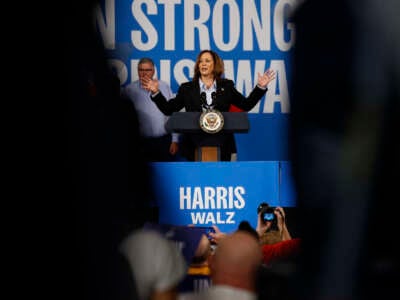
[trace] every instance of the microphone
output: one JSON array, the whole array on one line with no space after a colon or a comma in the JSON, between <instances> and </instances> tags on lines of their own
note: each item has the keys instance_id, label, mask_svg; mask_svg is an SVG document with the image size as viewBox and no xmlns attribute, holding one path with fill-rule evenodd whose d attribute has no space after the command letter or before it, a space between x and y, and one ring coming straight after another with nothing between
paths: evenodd
<instances>
[{"instance_id":1,"label":"microphone","mask_svg":"<svg viewBox=\"0 0 400 300\"><path fill-rule=\"evenodd\" d=\"M206 101L207 96L206 98L206 93L204 92L203 91L200 95L201 104L204 105L208 104L207 103L207 99Z\"/></svg>"},{"instance_id":2,"label":"microphone","mask_svg":"<svg viewBox=\"0 0 400 300\"><path fill-rule=\"evenodd\" d=\"M212 92L211 94L212 102L211 104L214 104L216 101L216 92Z\"/></svg>"}]
</instances>

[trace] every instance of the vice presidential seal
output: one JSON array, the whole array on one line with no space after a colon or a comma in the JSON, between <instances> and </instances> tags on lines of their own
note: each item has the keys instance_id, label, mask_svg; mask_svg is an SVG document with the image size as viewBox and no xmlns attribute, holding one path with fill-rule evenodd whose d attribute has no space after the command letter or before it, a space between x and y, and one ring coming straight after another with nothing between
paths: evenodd
<instances>
[{"instance_id":1,"label":"vice presidential seal","mask_svg":"<svg viewBox=\"0 0 400 300\"><path fill-rule=\"evenodd\" d=\"M220 131L223 128L224 124L224 118L222 114L222 113L217 110L211 109L208 110L203 112L200 116L199 120L200 126L202 130L208 133L216 133Z\"/></svg>"}]
</instances>

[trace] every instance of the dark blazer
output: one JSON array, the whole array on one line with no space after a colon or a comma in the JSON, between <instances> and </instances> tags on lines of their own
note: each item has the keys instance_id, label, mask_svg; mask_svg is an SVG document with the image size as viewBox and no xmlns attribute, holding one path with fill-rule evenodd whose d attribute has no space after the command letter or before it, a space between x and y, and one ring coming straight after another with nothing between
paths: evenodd
<instances>
[{"instance_id":1,"label":"dark blazer","mask_svg":"<svg viewBox=\"0 0 400 300\"><path fill-rule=\"evenodd\" d=\"M221 79L216 82L217 86L216 91L216 102L213 108L222 112L227 112L232 104L245 111L251 110L266 93L268 89L262 89L256 86L252 91L248 97L243 96L235 87L233 81L228 79ZM161 92L151 98L162 112L166 115L170 115L174 112L177 112L184 108L188 112L202 112L202 105L200 97L200 87L198 82L190 81L180 85L176 97L167 101ZM218 133L221 140L221 161L230 161L231 153L237 152L233 133L222 133ZM198 140L198 136L191 134L182 135L181 146L182 153L189 161L194 161L194 154L195 148L199 145Z\"/></svg>"}]
</instances>

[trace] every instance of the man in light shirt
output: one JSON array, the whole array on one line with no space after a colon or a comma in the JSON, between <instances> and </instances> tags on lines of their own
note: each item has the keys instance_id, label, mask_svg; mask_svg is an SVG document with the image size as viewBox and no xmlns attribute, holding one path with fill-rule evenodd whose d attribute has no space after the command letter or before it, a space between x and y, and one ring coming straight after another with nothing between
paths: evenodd
<instances>
[{"instance_id":1,"label":"man in light shirt","mask_svg":"<svg viewBox=\"0 0 400 300\"><path fill-rule=\"evenodd\" d=\"M155 73L155 67L152 59L146 57L140 59L138 65L138 73L139 79L129 84L122 89L122 95L132 101L137 111L138 115L140 132L142 137L141 146L143 156L147 161L152 162L174 161L178 160L177 154L179 149L179 134L175 133L172 134L166 131L165 127L168 117L161 112L150 98L150 91L143 87L143 80L147 78L153 78ZM168 100L174 96L170 87L166 82L159 80L159 88Z\"/></svg>"}]
</instances>

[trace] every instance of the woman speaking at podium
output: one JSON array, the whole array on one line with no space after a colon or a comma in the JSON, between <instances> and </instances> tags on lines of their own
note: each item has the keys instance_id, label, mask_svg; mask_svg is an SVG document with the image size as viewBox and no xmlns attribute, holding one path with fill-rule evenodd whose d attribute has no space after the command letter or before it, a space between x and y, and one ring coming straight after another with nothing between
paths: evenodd
<instances>
[{"instance_id":1,"label":"woman speaking at podium","mask_svg":"<svg viewBox=\"0 0 400 300\"><path fill-rule=\"evenodd\" d=\"M166 115L170 115L174 112L178 112L185 108L186 112L200 112L208 110L213 110L221 112L228 112L231 104L245 111L251 110L266 93L268 83L275 78L275 71L268 69L262 74L258 73L258 77L257 84L247 98L244 96L235 88L233 81L229 79L223 78L224 70L224 63L217 53L211 50L202 50L198 55L195 63L193 80L181 84L175 98L167 100L158 88L158 79L148 78L144 83L144 87L151 92L151 98L160 110ZM233 133L222 133L220 136L220 161L230 161L232 153L236 152L236 146ZM196 142L192 134L182 134L181 146L182 154L190 161L195 161L195 156Z\"/></svg>"}]
</instances>

